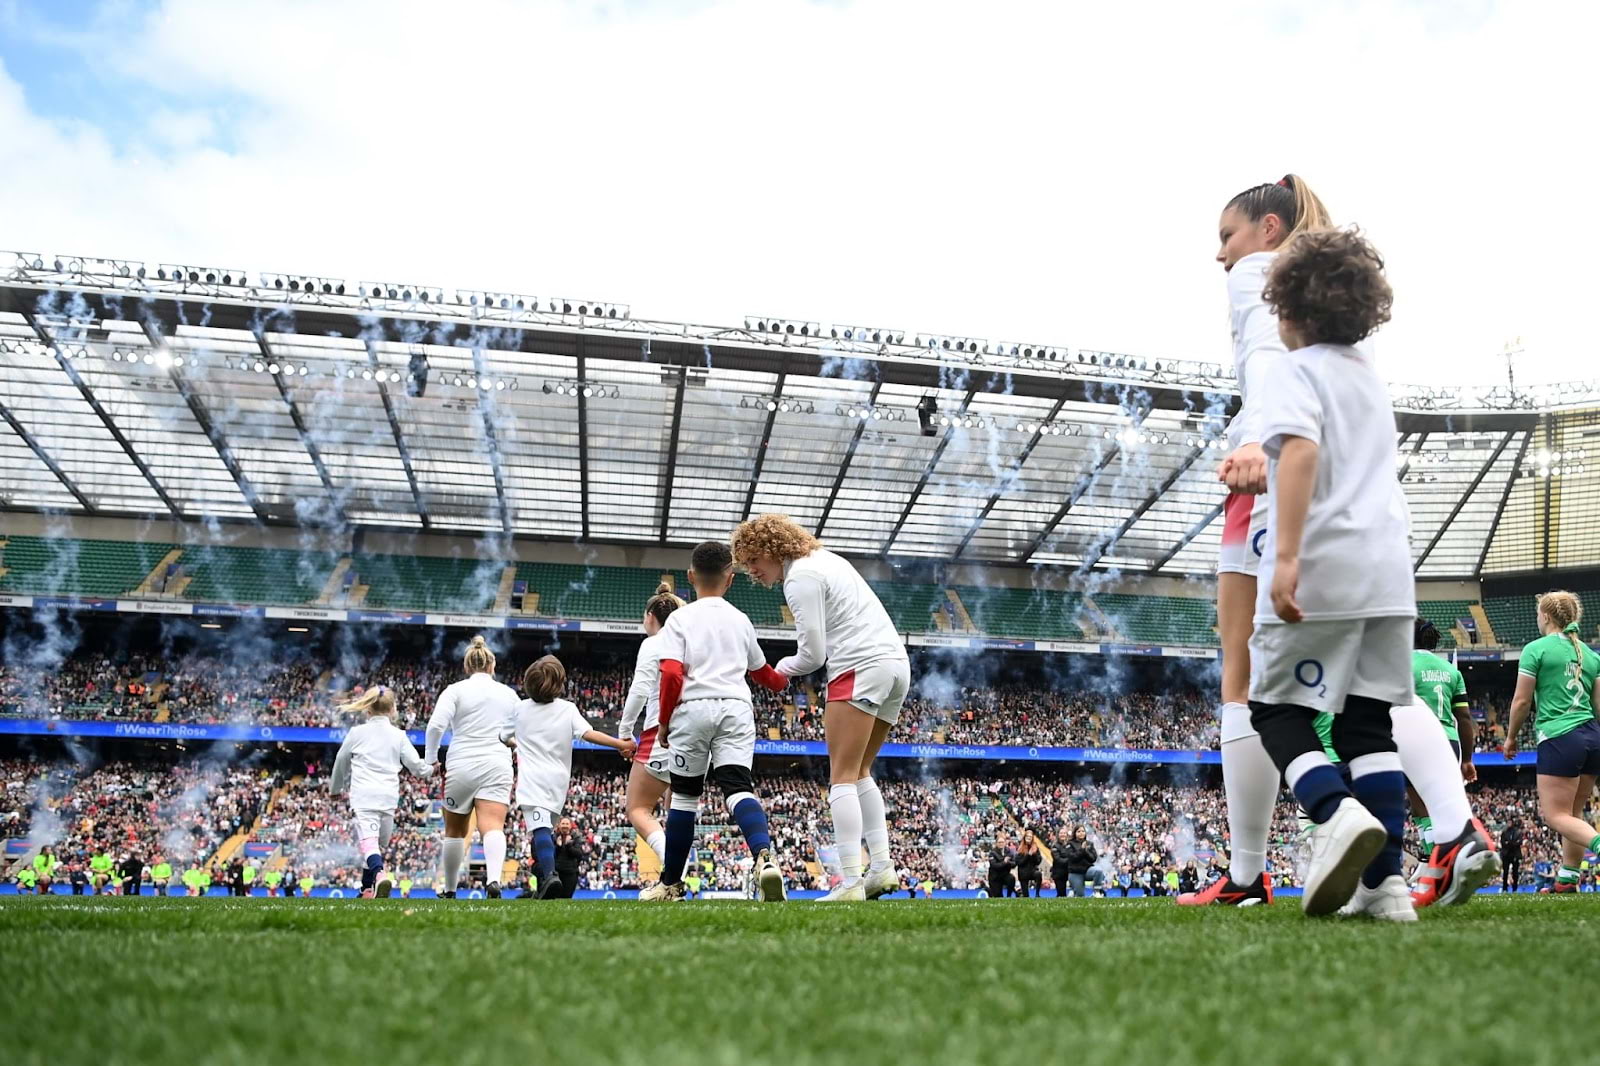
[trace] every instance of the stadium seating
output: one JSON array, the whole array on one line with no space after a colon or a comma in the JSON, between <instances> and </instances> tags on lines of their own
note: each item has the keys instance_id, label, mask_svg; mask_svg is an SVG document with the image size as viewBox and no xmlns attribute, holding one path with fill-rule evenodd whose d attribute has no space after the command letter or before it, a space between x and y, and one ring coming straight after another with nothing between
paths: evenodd
<instances>
[{"instance_id":1,"label":"stadium seating","mask_svg":"<svg viewBox=\"0 0 1600 1066\"><path fill-rule=\"evenodd\" d=\"M934 619L935 613L945 609L948 602L941 587L931 584L890 582L869 582L899 631L909 633L927 633L940 629Z\"/></svg>"},{"instance_id":2,"label":"stadium seating","mask_svg":"<svg viewBox=\"0 0 1600 1066\"><path fill-rule=\"evenodd\" d=\"M184 597L195 601L287 605L307 603L315 599L339 558L338 553L214 546L186 548L179 562L181 570L190 580L183 593Z\"/></svg>"},{"instance_id":3,"label":"stadium seating","mask_svg":"<svg viewBox=\"0 0 1600 1066\"><path fill-rule=\"evenodd\" d=\"M1211 598L1200 598L1119 594L1096 594L1093 599L1122 638L1139 644L1213 645L1217 644L1215 603Z\"/></svg>"},{"instance_id":4,"label":"stadium seating","mask_svg":"<svg viewBox=\"0 0 1600 1066\"><path fill-rule=\"evenodd\" d=\"M1458 620L1470 616L1473 600L1418 600L1418 611L1420 616L1432 622L1439 631L1441 638L1439 650L1454 649L1458 645L1451 630L1458 625Z\"/></svg>"},{"instance_id":5,"label":"stadium seating","mask_svg":"<svg viewBox=\"0 0 1600 1066\"><path fill-rule=\"evenodd\" d=\"M1534 596L1502 596L1485 598L1483 606L1498 640L1508 646L1519 646L1537 638L1539 634L1535 611Z\"/></svg>"},{"instance_id":6,"label":"stadium seating","mask_svg":"<svg viewBox=\"0 0 1600 1066\"><path fill-rule=\"evenodd\" d=\"M453 612L479 612L487 610L494 601L502 564L467 558L450 558L371 554L354 556L352 564L358 584L367 588L364 604L368 608L426 610Z\"/></svg>"},{"instance_id":7,"label":"stadium seating","mask_svg":"<svg viewBox=\"0 0 1600 1066\"><path fill-rule=\"evenodd\" d=\"M170 543L109 541L54 537L10 536L0 558L6 571L0 578L0 590L12 593L46 595L119 596L132 591L174 546Z\"/></svg>"},{"instance_id":8,"label":"stadium seating","mask_svg":"<svg viewBox=\"0 0 1600 1066\"><path fill-rule=\"evenodd\" d=\"M990 635L1032 639L1082 640L1086 636L1077 619L1082 603L1081 593L1067 591L958 586L957 590L979 631Z\"/></svg>"}]
</instances>

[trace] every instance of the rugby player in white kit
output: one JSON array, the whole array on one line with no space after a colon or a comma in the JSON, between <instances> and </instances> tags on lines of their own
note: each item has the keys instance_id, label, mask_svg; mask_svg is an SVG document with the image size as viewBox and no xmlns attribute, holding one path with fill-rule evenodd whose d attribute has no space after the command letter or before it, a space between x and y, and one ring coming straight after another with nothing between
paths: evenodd
<instances>
[{"instance_id":1,"label":"rugby player in white kit","mask_svg":"<svg viewBox=\"0 0 1600 1066\"><path fill-rule=\"evenodd\" d=\"M660 635L660 721L656 744L669 753L672 799L666 827L665 858L661 881L640 893L641 900L661 901L685 898L683 872L692 846L700 796L708 773L723 791L727 807L745 839L753 859L753 879L764 902L785 899L782 875L773 858L766 814L755 795L751 771L755 740L754 714L747 676L775 692L787 688L787 679L768 666L749 618L724 599L734 577L732 554L726 544L705 541L693 550L690 575L698 599L672 612Z\"/></svg>"},{"instance_id":2,"label":"rugby player in white kit","mask_svg":"<svg viewBox=\"0 0 1600 1066\"><path fill-rule=\"evenodd\" d=\"M452 734L447 763L443 769L445 839L442 854L445 898L453 898L466 852L468 829L474 810L484 849L487 873L486 896L498 899L506 851L504 825L512 791L512 752L500 739L508 731L520 700L512 689L494 679L495 657L481 635L473 638L463 658L467 678L449 686L440 695L427 727L425 761L437 767L439 745L446 731Z\"/></svg>"},{"instance_id":3,"label":"rugby player in white kit","mask_svg":"<svg viewBox=\"0 0 1600 1066\"><path fill-rule=\"evenodd\" d=\"M909 660L898 633L877 596L848 561L824 548L814 536L783 514L765 514L744 523L732 534L734 561L764 587L779 583L796 624L798 652L777 662L775 670L786 678L803 677L826 665L828 678L824 725L830 761L830 803L842 876L841 883L821 898L824 902L875 899L902 887L892 863L883 797L871 775L871 766L899 715L910 685ZM863 838L871 858L865 875L861 872Z\"/></svg>"},{"instance_id":4,"label":"rugby player in white kit","mask_svg":"<svg viewBox=\"0 0 1600 1066\"><path fill-rule=\"evenodd\" d=\"M671 780L666 750L658 748L661 639L661 629L673 611L685 605L669 583L662 582L646 605L642 622L646 635L637 653L635 673L627 695L618 731L619 738L632 739L642 720L625 795L625 812L631 825L661 861L665 860L665 830L655 815L656 806L668 792Z\"/></svg>"},{"instance_id":5,"label":"rugby player in white kit","mask_svg":"<svg viewBox=\"0 0 1600 1066\"><path fill-rule=\"evenodd\" d=\"M362 898L387 898L392 892L393 880L382 859L394 829L394 813L399 801L398 773L403 768L418 776L427 776L429 765L418 755L406 733L394 724L396 709L393 689L375 685L358 698L338 705L342 711L367 713L367 721L349 730L338 751L330 778L330 791L334 794L347 793L355 822L358 845L362 860Z\"/></svg>"}]
</instances>

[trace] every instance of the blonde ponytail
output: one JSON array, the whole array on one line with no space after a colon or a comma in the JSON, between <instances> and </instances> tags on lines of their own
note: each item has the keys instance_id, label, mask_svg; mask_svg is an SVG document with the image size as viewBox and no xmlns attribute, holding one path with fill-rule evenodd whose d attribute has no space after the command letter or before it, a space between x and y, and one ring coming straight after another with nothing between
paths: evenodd
<instances>
[{"instance_id":1,"label":"blonde ponytail","mask_svg":"<svg viewBox=\"0 0 1600 1066\"><path fill-rule=\"evenodd\" d=\"M395 709L394 691L386 686L376 685L368 689L360 696L337 705L338 710L346 712L363 712L369 715L391 715Z\"/></svg>"},{"instance_id":2,"label":"blonde ponytail","mask_svg":"<svg viewBox=\"0 0 1600 1066\"><path fill-rule=\"evenodd\" d=\"M664 625L673 611L685 605L685 601L676 595L673 586L670 582L663 580L658 585L653 596L646 604L645 613L655 618L657 622Z\"/></svg>"},{"instance_id":3,"label":"blonde ponytail","mask_svg":"<svg viewBox=\"0 0 1600 1066\"><path fill-rule=\"evenodd\" d=\"M1307 232L1332 228L1334 224L1327 208L1305 180L1291 172L1274 183L1258 185L1239 193L1226 205L1226 209L1236 209L1252 222L1258 222L1269 214L1277 216L1283 224L1285 235L1274 250L1283 251L1296 238Z\"/></svg>"},{"instance_id":4,"label":"blonde ponytail","mask_svg":"<svg viewBox=\"0 0 1600 1066\"><path fill-rule=\"evenodd\" d=\"M1564 589L1541 594L1537 599L1538 609L1570 642L1579 663L1583 662L1584 646L1575 628L1581 619L1583 606L1576 595Z\"/></svg>"},{"instance_id":5,"label":"blonde ponytail","mask_svg":"<svg viewBox=\"0 0 1600 1066\"><path fill-rule=\"evenodd\" d=\"M495 656L482 635L476 635L471 640L464 656L464 667L467 674L487 673L491 674L495 671L496 660Z\"/></svg>"}]
</instances>

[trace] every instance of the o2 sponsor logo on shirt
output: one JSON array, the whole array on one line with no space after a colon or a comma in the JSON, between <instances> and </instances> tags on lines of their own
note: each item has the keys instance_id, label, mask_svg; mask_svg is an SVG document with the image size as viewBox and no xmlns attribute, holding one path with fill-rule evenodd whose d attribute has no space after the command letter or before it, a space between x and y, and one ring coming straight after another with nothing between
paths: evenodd
<instances>
[{"instance_id":1,"label":"o2 sponsor logo on shirt","mask_svg":"<svg viewBox=\"0 0 1600 1066\"><path fill-rule=\"evenodd\" d=\"M1251 549L1253 553L1257 558L1261 558L1263 554L1263 545L1266 529L1264 528L1257 531L1251 538Z\"/></svg>"},{"instance_id":2,"label":"o2 sponsor logo on shirt","mask_svg":"<svg viewBox=\"0 0 1600 1066\"><path fill-rule=\"evenodd\" d=\"M1296 663L1294 670L1294 675L1297 682L1304 687L1317 690L1318 697L1325 697L1327 691L1325 683L1325 669L1318 659L1303 659Z\"/></svg>"}]
</instances>

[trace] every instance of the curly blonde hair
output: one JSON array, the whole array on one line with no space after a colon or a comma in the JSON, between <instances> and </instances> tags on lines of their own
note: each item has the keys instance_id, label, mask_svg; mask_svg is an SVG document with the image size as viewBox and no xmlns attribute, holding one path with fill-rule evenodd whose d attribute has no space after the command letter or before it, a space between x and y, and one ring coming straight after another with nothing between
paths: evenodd
<instances>
[{"instance_id":1,"label":"curly blonde hair","mask_svg":"<svg viewBox=\"0 0 1600 1066\"><path fill-rule=\"evenodd\" d=\"M785 563L804 557L823 546L818 539L786 515L773 513L761 515L743 523L732 533L731 546L736 565L748 571L752 562L761 558L769 558Z\"/></svg>"}]
</instances>

